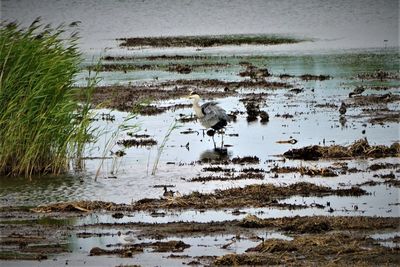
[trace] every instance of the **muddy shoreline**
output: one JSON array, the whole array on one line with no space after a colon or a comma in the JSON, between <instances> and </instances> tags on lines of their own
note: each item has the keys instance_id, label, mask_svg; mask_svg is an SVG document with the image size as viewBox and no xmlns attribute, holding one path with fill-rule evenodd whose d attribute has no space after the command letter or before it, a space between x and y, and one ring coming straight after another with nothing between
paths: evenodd
<instances>
[{"instance_id":1,"label":"muddy shoreline","mask_svg":"<svg viewBox=\"0 0 400 267\"><path fill-rule=\"evenodd\" d=\"M74 211L60 212L53 212L46 215L45 219L37 218L37 213L22 211L12 211L12 217L21 219L10 221L2 220L0 224L2 231L2 238L0 243L3 249L0 255L0 260L37 260L41 261L56 257L56 255L70 252L68 245L68 236L74 236L83 240L93 238L111 238L121 236L133 238L130 242L124 243L116 242L106 243L103 248L92 246L88 249L87 256L96 257L103 255L111 255L123 258L134 258L143 253L167 252L170 257L182 259L184 263L191 259L202 265L213 266L237 264L242 265L256 265L294 263L301 266L311 264L322 264L335 255L337 264L361 262L367 262L377 264L384 262L390 265L395 264L398 259L398 248L391 248L380 246L379 240L369 237L377 232L397 230L400 222L399 218L367 217L337 217L323 216L301 217L290 217L267 219L261 219L253 215L248 215L241 220L202 223L190 222L155 223L121 223L117 221L113 223L93 223L77 225L71 225L66 220L82 217ZM226 236L233 235L232 239L222 241L221 248L226 251L226 255L218 257L212 257L186 256L186 251L193 245L186 243L189 238L199 236L220 236L221 234ZM242 240L251 240L251 245L244 253L234 254L229 253L229 247ZM291 240L271 239L260 234L264 231L275 231L289 236ZM316 242L323 245L323 249L314 250ZM50 231L57 231L56 235L50 236L46 234ZM284 252L292 252L286 257L281 257ZM107 214L101 211L98 215ZM21 249L15 250L15 245ZM104 230L98 232L99 227ZM18 228L18 234L14 233ZM397 242L395 237L392 241Z\"/></svg>"}]
</instances>

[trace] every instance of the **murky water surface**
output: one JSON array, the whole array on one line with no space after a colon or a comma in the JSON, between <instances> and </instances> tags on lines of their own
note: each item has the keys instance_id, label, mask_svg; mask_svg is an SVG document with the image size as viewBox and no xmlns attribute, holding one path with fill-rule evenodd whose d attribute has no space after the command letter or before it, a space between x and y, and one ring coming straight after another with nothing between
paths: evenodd
<instances>
[{"instance_id":1,"label":"murky water surface","mask_svg":"<svg viewBox=\"0 0 400 267\"><path fill-rule=\"evenodd\" d=\"M315 0L299 1L293 0L255 1L227 0L215 2L206 0L194 1L159 0L155 1L79 1L47 0L34 1L24 0L3 0L1 4L1 19L16 20L28 25L37 17L41 16L46 23L51 22L55 24L62 22L70 23L74 21L82 21L79 27L82 37L82 46L86 51L97 52L107 48L115 51L116 38L142 36L210 35L217 34L247 34L251 33L260 34L284 34L317 39L318 43L310 43L291 46L280 46L266 49L283 50L316 50L352 48L391 47L397 47L399 34L398 27L399 14L398 1L394 0L319 1Z\"/></svg>"}]
</instances>

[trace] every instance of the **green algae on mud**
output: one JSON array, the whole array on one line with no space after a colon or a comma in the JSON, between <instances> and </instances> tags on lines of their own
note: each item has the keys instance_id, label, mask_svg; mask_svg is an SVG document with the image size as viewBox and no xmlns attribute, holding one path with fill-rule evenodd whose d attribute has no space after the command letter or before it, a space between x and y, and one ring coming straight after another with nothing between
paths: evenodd
<instances>
[{"instance_id":1,"label":"green algae on mud","mask_svg":"<svg viewBox=\"0 0 400 267\"><path fill-rule=\"evenodd\" d=\"M116 39L123 42L119 43L121 47L136 47L140 46L161 47L207 47L229 45L266 45L289 44L297 43L306 41L307 40L294 37L275 35L252 35L239 34L235 35L219 35L197 36L178 36L156 37L142 37L122 38Z\"/></svg>"}]
</instances>

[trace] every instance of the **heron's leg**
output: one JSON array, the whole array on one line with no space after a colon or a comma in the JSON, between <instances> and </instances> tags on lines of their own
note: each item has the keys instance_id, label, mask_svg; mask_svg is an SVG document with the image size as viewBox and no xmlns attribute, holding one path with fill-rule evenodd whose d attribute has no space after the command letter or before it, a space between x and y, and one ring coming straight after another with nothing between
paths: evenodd
<instances>
[{"instance_id":1,"label":"heron's leg","mask_svg":"<svg viewBox=\"0 0 400 267\"><path fill-rule=\"evenodd\" d=\"M223 149L224 145L224 131L221 131L221 151Z\"/></svg>"},{"instance_id":2,"label":"heron's leg","mask_svg":"<svg viewBox=\"0 0 400 267\"><path fill-rule=\"evenodd\" d=\"M212 135L213 145L214 143L214 149L216 149L216 145L214 137L214 135Z\"/></svg>"}]
</instances>

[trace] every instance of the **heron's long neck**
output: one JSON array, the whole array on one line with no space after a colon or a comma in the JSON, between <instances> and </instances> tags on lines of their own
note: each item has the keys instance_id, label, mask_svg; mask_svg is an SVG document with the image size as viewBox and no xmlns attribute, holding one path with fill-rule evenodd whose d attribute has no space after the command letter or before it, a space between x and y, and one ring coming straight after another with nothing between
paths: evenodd
<instances>
[{"instance_id":1,"label":"heron's long neck","mask_svg":"<svg viewBox=\"0 0 400 267\"><path fill-rule=\"evenodd\" d=\"M198 99L194 99L193 102L193 108L198 118L200 118L204 117L204 115L202 111L200 104L199 106L199 101Z\"/></svg>"}]
</instances>

